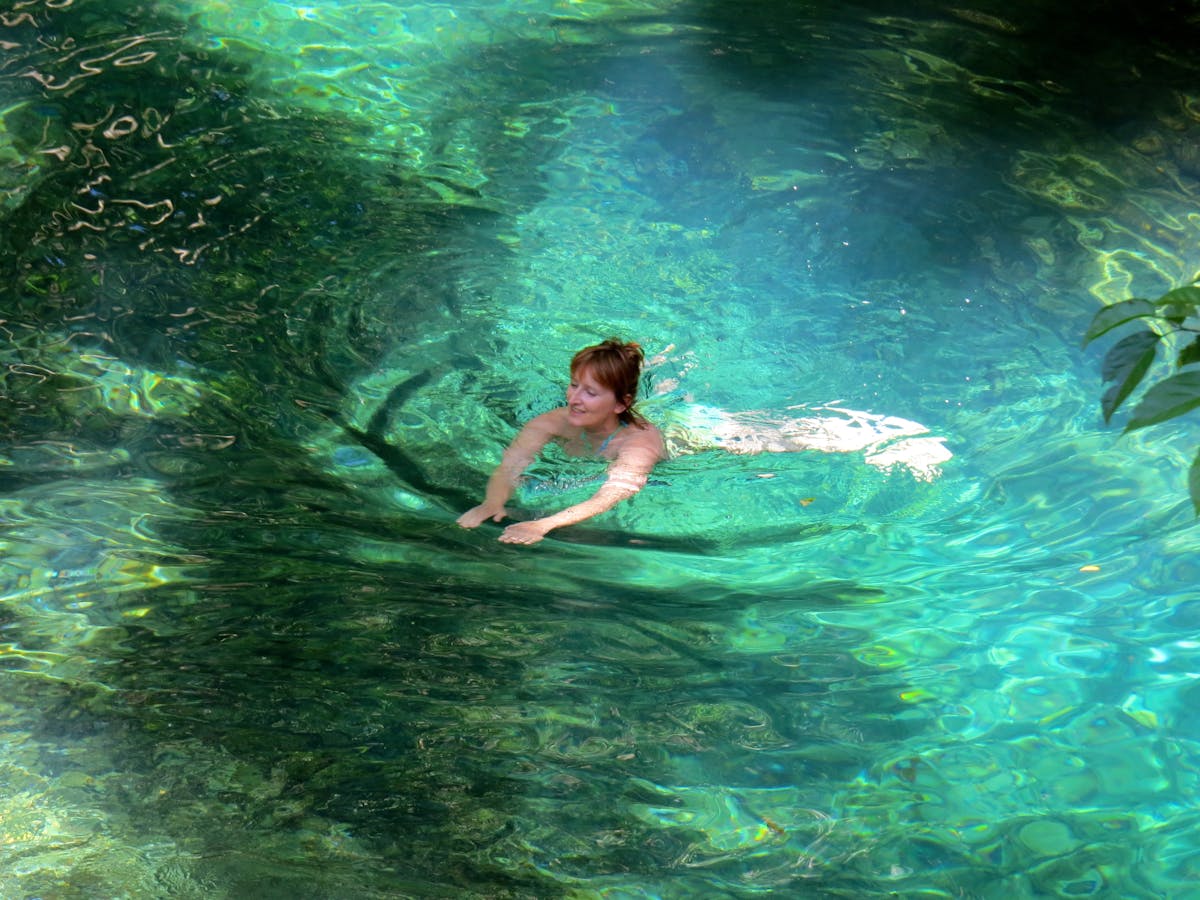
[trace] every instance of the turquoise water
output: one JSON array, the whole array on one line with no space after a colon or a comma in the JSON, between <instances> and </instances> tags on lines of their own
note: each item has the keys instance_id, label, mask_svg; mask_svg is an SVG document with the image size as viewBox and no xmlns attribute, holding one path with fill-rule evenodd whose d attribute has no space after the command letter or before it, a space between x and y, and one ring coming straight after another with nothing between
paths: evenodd
<instances>
[{"instance_id":1,"label":"turquoise water","mask_svg":"<svg viewBox=\"0 0 1200 900\"><path fill-rule=\"evenodd\" d=\"M1185 476L1200 430L1187 420L1126 436L1100 421L1099 349L1078 342L1099 304L1167 289L1197 273L1200 102L1187 23L1109 6L1080 21L1034 4L957 8L616 2L420 5L48 2L13 6L0 20L0 150L3 534L0 538L0 896L125 897L1185 897L1198 893L1196 685L1200 566ZM652 418L686 402L779 417L831 404L920 421L955 454L933 482L867 465L863 454L695 455L666 462L631 503L532 548L498 545L496 527L456 528L519 422L558 403L571 352L615 332L663 357L648 377ZM523 494L526 515L587 494ZM564 463L537 473L566 481L590 474Z\"/></svg>"}]
</instances>

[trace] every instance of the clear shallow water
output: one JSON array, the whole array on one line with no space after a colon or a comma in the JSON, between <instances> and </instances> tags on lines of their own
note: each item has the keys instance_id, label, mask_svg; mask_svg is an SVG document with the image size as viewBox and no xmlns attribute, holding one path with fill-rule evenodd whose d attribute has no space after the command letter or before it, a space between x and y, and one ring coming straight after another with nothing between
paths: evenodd
<instances>
[{"instance_id":1,"label":"clear shallow water","mask_svg":"<svg viewBox=\"0 0 1200 900\"><path fill-rule=\"evenodd\" d=\"M1195 272L1196 101L1178 23L1099 18L1072 59L1046 9L916 9L908 16L779 4L761 19L702 6L119 6L78 3L22 7L4 20L3 125L5 412L0 880L5 896L753 896L1185 896L1195 888L1196 531L1183 484L1197 429L1185 424L1122 438L1099 422L1097 354L1076 349L1097 302L1165 289ZM665 354L651 380L679 379L666 398L771 413L834 402L925 422L956 454L932 484L865 466L861 455L695 456L662 465L651 488L611 516L522 551L454 526L519 421L556 403L570 352L614 331Z\"/></svg>"}]
</instances>

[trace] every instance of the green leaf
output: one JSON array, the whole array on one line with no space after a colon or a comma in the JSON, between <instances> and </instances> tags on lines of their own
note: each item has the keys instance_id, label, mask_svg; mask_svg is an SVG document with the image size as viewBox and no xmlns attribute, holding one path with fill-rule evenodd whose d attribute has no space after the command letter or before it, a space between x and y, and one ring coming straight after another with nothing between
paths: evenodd
<instances>
[{"instance_id":1,"label":"green leaf","mask_svg":"<svg viewBox=\"0 0 1200 900\"><path fill-rule=\"evenodd\" d=\"M1189 473L1189 491L1197 516L1200 516L1200 451L1190 468Z\"/></svg>"},{"instance_id":2,"label":"green leaf","mask_svg":"<svg viewBox=\"0 0 1200 900\"><path fill-rule=\"evenodd\" d=\"M1106 423L1139 384L1155 359L1160 335L1148 329L1144 329L1125 336L1108 351L1102 364L1101 372L1104 380L1116 382L1102 398L1102 410Z\"/></svg>"},{"instance_id":3,"label":"green leaf","mask_svg":"<svg viewBox=\"0 0 1200 900\"><path fill-rule=\"evenodd\" d=\"M1095 315L1084 336L1082 345L1086 347L1088 343L1111 330L1136 318L1157 316L1158 306L1149 300L1135 298L1118 302L1102 308Z\"/></svg>"},{"instance_id":4,"label":"green leaf","mask_svg":"<svg viewBox=\"0 0 1200 900\"><path fill-rule=\"evenodd\" d=\"M1193 285L1171 290L1154 302L1161 308L1157 315L1177 327L1189 318L1200 314L1200 288Z\"/></svg>"},{"instance_id":5,"label":"green leaf","mask_svg":"<svg viewBox=\"0 0 1200 900\"><path fill-rule=\"evenodd\" d=\"M1191 308L1177 304L1160 310L1159 317L1178 329L1194 312Z\"/></svg>"},{"instance_id":6,"label":"green leaf","mask_svg":"<svg viewBox=\"0 0 1200 900\"><path fill-rule=\"evenodd\" d=\"M1132 417L1125 430L1127 432L1165 421L1183 414L1200 406L1200 370L1190 370L1172 376L1160 382L1149 389L1135 410Z\"/></svg>"},{"instance_id":7,"label":"green leaf","mask_svg":"<svg viewBox=\"0 0 1200 900\"><path fill-rule=\"evenodd\" d=\"M1200 306L1200 287L1193 285L1172 289L1155 301L1158 306L1174 306L1189 307L1193 310L1192 315Z\"/></svg>"},{"instance_id":8,"label":"green leaf","mask_svg":"<svg viewBox=\"0 0 1200 900\"><path fill-rule=\"evenodd\" d=\"M1200 362L1200 336L1197 336L1192 342L1181 349L1177 358L1176 365L1179 369L1190 364Z\"/></svg>"}]
</instances>

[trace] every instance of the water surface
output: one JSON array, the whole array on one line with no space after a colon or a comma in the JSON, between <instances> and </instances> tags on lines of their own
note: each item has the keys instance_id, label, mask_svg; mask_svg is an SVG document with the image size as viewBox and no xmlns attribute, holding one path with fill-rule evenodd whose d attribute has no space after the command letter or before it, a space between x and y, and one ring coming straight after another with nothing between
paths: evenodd
<instances>
[{"instance_id":1,"label":"water surface","mask_svg":"<svg viewBox=\"0 0 1200 900\"><path fill-rule=\"evenodd\" d=\"M16 6L0 20L0 193L3 233L3 554L0 560L0 894L17 897L580 897L1187 896L1197 876L1194 693L1200 571L1185 475L1199 432L1186 421L1124 437L1100 420L1099 350L1078 348L1098 304L1166 290L1196 273L1199 101L1186 22L1111 5L1082 22L1037 4L908 10L778 2L750 11L706 3L170 4L60 1ZM863 454L704 455L669 461L633 502L530 549L497 544L498 528L456 528L519 422L558 403L571 352L611 333L637 340L662 360L647 376L651 417L688 402L779 416L833 404L921 421L955 453L933 482L867 465ZM526 515L575 497L545 492L525 498Z\"/></svg>"}]
</instances>

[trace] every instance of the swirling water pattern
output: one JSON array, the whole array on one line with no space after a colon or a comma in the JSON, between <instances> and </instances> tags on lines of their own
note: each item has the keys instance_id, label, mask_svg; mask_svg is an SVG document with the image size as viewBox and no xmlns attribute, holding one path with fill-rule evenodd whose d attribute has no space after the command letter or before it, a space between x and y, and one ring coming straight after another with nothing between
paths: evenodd
<instances>
[{"instance_id":1,"label":"swirling water pattern","mask_svg":"<svg viewBox=\"0 0 1200 900\"><path fill-rule=\"evenodd\" d=\"M1187 24L1138 17L1073 23L1082 57L1062 50L1058 13L1032 5L910 11L779 2L756 11L713 4L173 4L32 0L0 14L0 197L3 225L3 555L0 559L0 892L6 896L353 897L1187 896L1197 872L1194 696L1200 569L1184 483L1195 423L1120 438L1099 420L1097 357L1077 343L1097 303L1166 289L1196 272L1199 101L1186 64ZM834 403L923 422L955 453L933 483L870 467L860 454L696 455L664 463L644 493L606 517L519 550L454 526L519 421L556 403L570 352L612 332L636 338L657 355L646 410L679 401L778 414ZM588 469L538 471L564 490L523 494L529 514L587 490ZM1128 42L1147 50L1131 71Z\"/></svg>"}]
</instances>

